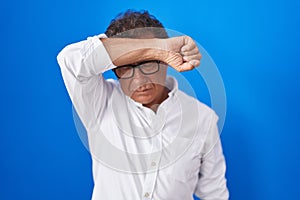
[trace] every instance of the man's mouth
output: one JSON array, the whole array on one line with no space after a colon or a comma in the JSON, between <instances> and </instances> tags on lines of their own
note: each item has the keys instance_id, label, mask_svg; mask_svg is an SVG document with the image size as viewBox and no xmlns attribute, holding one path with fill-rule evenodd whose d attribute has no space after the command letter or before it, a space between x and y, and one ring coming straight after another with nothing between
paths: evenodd
<instances>
[{"instance_id":1,"label":"man's mouth","mask_svg":"<svg viewBox=\"0 0 300 200\"><path fill-rule=\"evenodd\" d=\"M151 89L143 88L137 88L139 89L135 90L135 92L145 92Z\"/></svg>"},{"instance_id":2,"label":"man's mouth","mask_svg":"<svg viewBox=\"0 0 300 200\"><path fill-rule=\"evenodd\" d=\"M141 93L146 92L152 89L153 88L152 84L149 84L141 86L134 90L134 92L136 92Z\"/></svg>"}]
</instances>

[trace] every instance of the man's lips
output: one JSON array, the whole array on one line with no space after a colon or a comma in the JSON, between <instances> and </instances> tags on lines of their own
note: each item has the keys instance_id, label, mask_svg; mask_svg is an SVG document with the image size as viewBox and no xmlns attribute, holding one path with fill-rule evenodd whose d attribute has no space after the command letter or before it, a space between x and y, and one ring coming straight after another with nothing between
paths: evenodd
<instances>
[{"instance_id":1,"label":"man's lips","mask_svg":"<svg viewBox=\"0 0 300 200\"><path fill-rule=\"evenodd\" d=\"M134 92L143 93L141 92L146 92L152 89L153 89L153 88L152 84L149 84L141 86L134 90Z\"/></svg>"},{"instance_id":2,"label":"man's lips","mask_svg":"<svg viewBox=\"0 0 300 200\"><path fill-rule=\"evenodd\" d=\"M134 92L136 94L140 94L141 95L146 94L152 90L150 89L139 89Z\"/></svg>"}]
</instances>

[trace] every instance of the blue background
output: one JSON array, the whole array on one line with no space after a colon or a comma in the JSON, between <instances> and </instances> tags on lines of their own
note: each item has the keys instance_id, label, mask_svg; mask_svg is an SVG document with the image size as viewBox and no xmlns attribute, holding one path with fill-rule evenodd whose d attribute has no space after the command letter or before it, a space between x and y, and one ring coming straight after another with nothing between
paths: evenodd
<instances>
[{"instance_id":1,"label":"blue background","mask_svg":"<svg viewBox=\"0 0 300 200\"><path fill-rule=\"evenodd\" d=\"M88 36L103 32L111 20L116 14L129 8L146 9L162 21L165 27L182 32L193 37L206 49L216 63L224 81L227 97L227 116L222 135L223 145L228 167L227 178L232 200L253 200L300 199L299 188L300 150L299 152L300 72L299 45L300 1L292 0L281 1L255 0L202 1L190 0L179 1L137 0L113 0L109 2L100 1L66 0L62 1L54 0L36 1L10 1L1 5L0 19L1 25L1 38L0 99L1 103L0 176L0 199L38 199L49 200L68 199L79 200L90 199L92 190L91 160L88 152L84 147L76 132L72 116L72 106L63 83L56 59L57 53L67 44L84 39Z\"/></svg>"}]
</instances>

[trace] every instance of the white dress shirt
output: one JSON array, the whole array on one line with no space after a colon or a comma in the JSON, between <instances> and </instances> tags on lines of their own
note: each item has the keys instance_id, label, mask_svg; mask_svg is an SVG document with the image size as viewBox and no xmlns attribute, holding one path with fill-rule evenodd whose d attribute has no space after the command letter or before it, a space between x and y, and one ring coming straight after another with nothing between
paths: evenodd
<instances>
[{"instance_id":1,"label":"white dress shirt","mask_svg":"<svg viewBox=\"0 0 300 200\"><path fill-rule=\"evenodd\" d=\"M92 200L192 200L194 194L204 200L225 200L229 198L225 176L226 167L218 132L217 123L218 118L213 110L178 89L177 82L173 77L167 77L166 85L170 90L168 98L159 106L156 113L125 95L116 80L104 80L102 73L115 67L112 62L104 46L99 38L107 36L101 34L80 42L69 45L62 50L57 57L65 84L73 104L88 134L89 144L93 165L93 172L94 186Z\"/></svg>"}]
</instances>

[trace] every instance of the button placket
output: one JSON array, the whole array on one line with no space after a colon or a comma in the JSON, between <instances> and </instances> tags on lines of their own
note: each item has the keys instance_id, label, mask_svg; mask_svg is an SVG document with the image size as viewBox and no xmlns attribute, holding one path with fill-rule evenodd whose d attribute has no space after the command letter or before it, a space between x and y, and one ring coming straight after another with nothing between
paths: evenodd
<instances>
[{"instance_id":1,"label":"button placket","mask_svg":"<svg viewBox=\"0 0 300 200\"><path fill-rule=\"evenodd\" d=\"M162 137L160 132L160 136L156 144L159 148L159 153L155 155L157 156L152 156L149 161L150 161L148 165L150 170L146 174L143 192L143 199L146 200L150 199L152 198L156 182L159 168L159 165L162 153Z\"/></svg>"}]
</instances>

